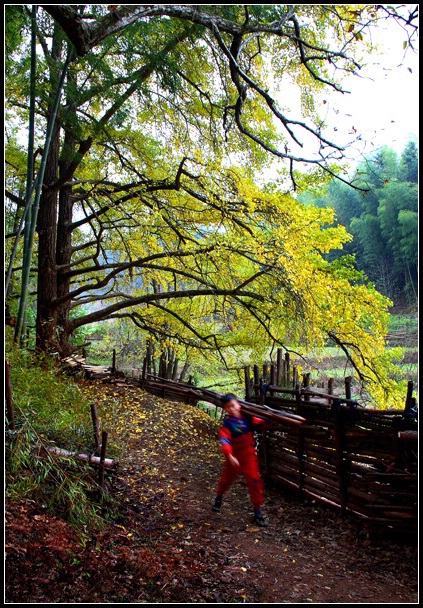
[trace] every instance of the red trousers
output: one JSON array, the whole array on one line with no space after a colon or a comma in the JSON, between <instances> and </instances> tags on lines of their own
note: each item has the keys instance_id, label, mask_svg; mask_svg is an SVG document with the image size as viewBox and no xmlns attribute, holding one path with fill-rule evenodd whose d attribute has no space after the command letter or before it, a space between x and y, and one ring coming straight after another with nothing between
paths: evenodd
<instances>
[{"instance_id":1,"label":"red trousers","mask_svg":"<svg viewBox=\"0 0 423 608\"><path fill-rule=\"evenodd\" d=\"M251 501L255 510L261 507L264 499L263 484L260 473L257 455L254 446L248 446L238 452L234 450L233 454L239 461L241 467L233 467L226 458L217 489L217 495L223 496L229 489L237 477L242 474L246 480Z\"/></svg>"}]
</instances>

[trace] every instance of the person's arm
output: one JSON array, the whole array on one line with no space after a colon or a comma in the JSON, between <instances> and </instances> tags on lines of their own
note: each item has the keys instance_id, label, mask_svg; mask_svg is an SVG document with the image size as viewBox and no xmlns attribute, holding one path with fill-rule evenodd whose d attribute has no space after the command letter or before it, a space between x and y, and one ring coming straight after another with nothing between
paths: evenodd
<instances>
[{"instance_id":1,"label":"person's arm","mask_svg":"<svg viewBox=\"0 0 423 608\"><path fill-rule=\"evenodd\" d=\"M265 420L261 418L253 416L252 417L252 422L254 427L258 427L257 431L258 430L262 430L263 431L272 429L276 427L278 423L277 424L277 420L273 421L274 420Z\"/></svg>"},{"instance_id":2,"label":"person's arm","mask_svg":"<svg viewBox=\"0 0 423 608\"><path fill-rule=\"evenodd\" d=\"M230 463L234 466L239 466L239 462L235 456L234 458L232 447L232 435L230 430L224 426L222 426L219 431L219 435L221 448L223 453Z\"/></svg>"}]
</instances>

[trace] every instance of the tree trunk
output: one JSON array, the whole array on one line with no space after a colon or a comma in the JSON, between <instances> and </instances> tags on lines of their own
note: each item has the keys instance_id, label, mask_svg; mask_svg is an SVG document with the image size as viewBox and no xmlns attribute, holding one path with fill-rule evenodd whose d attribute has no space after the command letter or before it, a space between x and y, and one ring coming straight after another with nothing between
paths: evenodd
<instances>
[{"instance_id":1,"label":"tree trunk","mask_svg":"<svg viewBox=\"0 0 423 608\"><path fill-rule=\"evenodd\" d=\"M37 221L38 245L38 278L37 301L36 340L36 349L47 351L58 348L57 337L57 310L54 304L57 297L56 239L57 233L57 219L58 195L57 191L48 188L58 180L58 166L60 146L60 122L56 121L46 165ZM54 66L61 60L62 50L62 41L60 33L56 25L53 37L52 50L52 67L50 72L51 96L50 111L51 113L58 84L58 73Z\"/></svg>"},{"instance_id":2,"label":"tree trunk","mask_svg":"<svg viewBox=\"0 0 423 608\"><path fill-rule=\"evenodd\" d=\"M72 186L66 185L61 187L59 194L59 205L56 250L56 260L58 269L57 274L57 296L59 299L68 295L70 291L70 284L69 267L72 257L72 219L73 209ZM69 316L71 308L71 300L69 299L58 307L57 318L57 326L59 330L59 338L61 354L65 356L69 355L71 351L69 344ZM67 173L75 153L76 143L71 134L67 131L65 135L64 142L59 163L59 178ZM71 68L68 71L68 82L73 81L76 85L75 72ZM72 99L67 98L67 104L71 104Z\"/></svg>"},{"instance_id":3,"label":"tree trunk","mask_svg":"<svg viewBox=\"0 0 423 608\"><path fill-rule=\"evenodd\" d=\"M57 298L66 297L70 291L70 281L68 268L60 269L61 266L67 266L70 264L72 255L72 235L71 231L73 202L71 197L72 191L71 187L66 186L61 189L59 195L59 207L57 233L56 258L58 269L57 274ZM69 316L71 308L71 300L69 299L58 307L57 314L57 326L59 334L58 336L61 352L65 356L70 355L69 338Z\"/></svg>"},{"instance_id":4,"label":"tree trunk","mask_svg":"<svg viewBox=\"0 0 423 608\"><path fill-rule=\"evenodd\" d=\"M57 310L54 305L57 295L56 245L57 219L57 192L46 189L41 196L37 227L38 237L38 279L37 300L36 345L38 349L46 351L57 347ZM52 144L46 167L44 186L48 186L57 180L57 171L59 152L59 135L57 135Z\"/></svg>"}]
</instances>

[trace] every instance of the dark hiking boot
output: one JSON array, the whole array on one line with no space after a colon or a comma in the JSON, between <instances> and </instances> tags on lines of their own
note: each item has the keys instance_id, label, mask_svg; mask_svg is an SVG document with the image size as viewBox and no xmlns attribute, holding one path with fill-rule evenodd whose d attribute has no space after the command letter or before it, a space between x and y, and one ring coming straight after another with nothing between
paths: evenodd
<instances>
[{"instance_id":1,"label":"dark hiking boot","mask_svg":"<svg viewBox=\"0 0 423 608\"><path fill-rule=\"evenodd\" d=\"M222 505L222 496L217 496L213 505L212 510L219 513Z\"/></svg>"},{"instance_id":2,"label":"dark hiking boot","mask_svg":"<svg viewBox=\"0 0 423 608\"><path fill-rule=\"evenodd\" d=\"M254 516L254 520L256 524L262 527L266 527L270 524L269 523L267 519L264 515L261 509L255 509Z\"/></svg>"}]
</instances>

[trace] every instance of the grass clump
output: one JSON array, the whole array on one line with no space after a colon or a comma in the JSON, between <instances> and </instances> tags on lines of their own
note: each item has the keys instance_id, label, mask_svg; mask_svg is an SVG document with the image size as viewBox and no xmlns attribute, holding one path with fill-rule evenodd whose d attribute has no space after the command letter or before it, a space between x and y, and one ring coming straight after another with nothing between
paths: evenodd
<instances>
[{"instance_id":1,"label":"grass clump","mask_svg":"<svg viewBox=\"0 0 423 608\"><path fill-rule=\"evenodd\" d=\"M39 357L14 345L11 339L6 339L6 358L9 362L15 423L15 429L6 431L5 467L6 479L6 496L10 498L30 498L37 501L50 511L63 517L79 529L93 524L101 525L105 508L113 501L101 492L93 479L90 467L75 459L58 457L48 452L47 448L56 446L71 451L94 452L90 407L75 382L63 374L52 359Z\"/></svg>"}]
</instances>

